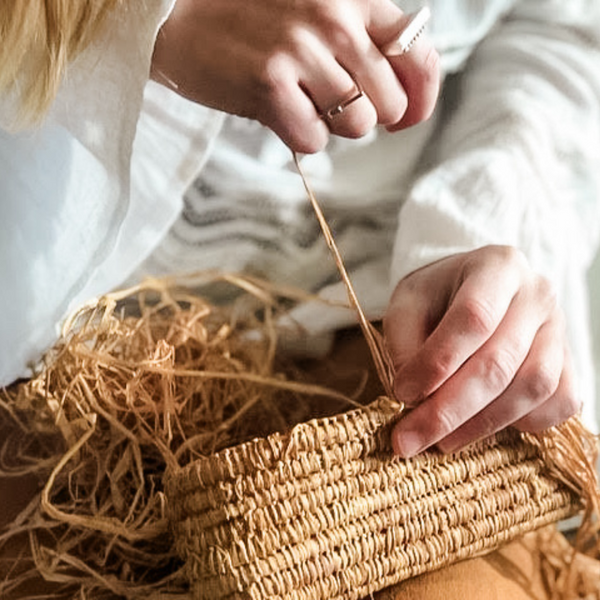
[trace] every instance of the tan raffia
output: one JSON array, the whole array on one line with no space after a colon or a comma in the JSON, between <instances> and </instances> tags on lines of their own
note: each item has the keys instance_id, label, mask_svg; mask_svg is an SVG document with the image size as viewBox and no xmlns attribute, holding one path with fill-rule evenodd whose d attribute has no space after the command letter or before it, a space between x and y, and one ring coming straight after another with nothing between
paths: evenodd
<instances>
[{"instance_id":1,"label":"tan raffia","mask_svg":"<svg viewBox=\"0 0 600 600\"><path fill-rule=\"evenodd\" d=\"M303 382L299 371L282 369L276 360L279 317L295 302L315 299L298 292L243 277L205 273L197 277L159 280L104 297L77 312L65 325L63 336L46 358L44 369L27 382L20 382L0 395L0 406L12 424L0 448L0 470L5 476L36 473L43 483L40 494L0 534L0 547L26 534L30 550L20 555L0 583L1 598L39 598L38 576L56 584L49 597L98 599L121 597L133 600L185 596L191 586L194 598L344 600L362 598L397 581L486 552L521 534L581 511L584 519L578 544L596 558L600 552L587 544L595 539L599 495L593 464L598 442L576 419L538 436L506 431L450 457L430 452L406 461L392 457L388 430L403 408L385 397L365 407L338 392ZM559 551L548 552L548 580L554 599L570 600L585 580L592 587L598 561ZM366 321L350 288L349 300L357 311L381 378L390 377L389 365L379 333ZM225 284L245 292L226 305L213 305L200 293L204 286ZM325 228L330 247L336 245Z\"/></svg>"},{"instance_id":2,"label":"tan raffia","mask_svg":"<svg viewBox=\"0 0 600 600\"><path fill-rule=\"evenodd\" d=\"M193 279L156 281L103 298L74 315L39 375L4 392L0 403L15 425L13 433L3 439L0 468L5 474L38 473L43 483L40 495L0 535L0 547L25 533L30 541L30 554L21 554L0 586L0 598L36 598L20 591L41 576L60 585L51 598L158 598L170 593L185 594L190 584L198 597L218 598L236 585L231 597L352 598L367 589L380 589L397 579L490 550L512 537L585 507L591 516L596 495L589 459L596 442L575 420L540 437L507 432L450 458L431 453L406 461L392 458L387 431L399 407L385 398L360 410L353 399L290 377L275 364L275 323L282 304L303 298L254 280L205 274ZM192 288L214 277L249 292L226 307L213 306ZM574 581L567 556L551 557L557 585ZM309 420L315 414L334 415L322 420ZM345 597L337 585L352 586ZM281 594L267 595L278 584Z\"/></svg>"},{"instance_id":3,"label":"tan raffia","mask_svg":"<svg viewBox=\"0 0 600 600\"><path fill-rule=\"evenodd\" d=\"M45 358L44 368L31 378L0 392L0 475L5 478L27 475L40 477L40 494L0 531L0 552L25 536L29 541L29 550L0 563L0 599L32 600L40 597L40 577L54 583L48 596L56 600L124 598L131 600L168 597L186 593L188 582L182 575L166 513L166 502L162 481L165 470L258 436L291 427L315 414L334 414L357 405L353 399L338 392L291 377L276 361L276 320L284 305L301 299L314 299L304 293L236 275L204 272L193 276L148 281L139 286L104 296L77 311L65 324L60 340ZM211 303L198 291L216 284L234 298L223 307Z\"/></svg>"},{"instance_id":4,"label":"tan raffia","mask_svg":"<svg viewBox=\"0 0 600 600\"><path fill-rule=\"evenodd\" d=\"M388 426L397 414L399 406L383 397L370 406L341 415L298 425L289 434L275 434L198 460L168 475L165 487L178 551L184 557L195 600L234 598L293 600L358 600L404 579L489 551L522 534L574 514L581 507L579 495L555 477L550 466L542 458L539 445L526 436L509 430L451 456L430 452L407 461L392 457Z\"/></svg>"},{"instance_id":5,"label":"tan raffia","mask_svg":"<svg viewBox=\"0 0 600 600\"><path fill-rule=\"evenodd\" d=\"M430 451L406 461L392 455L389 428L405 408L385 396L370 405L341 415L299 424L286 434L278 433L218 452L167 472L165 487L177 551L186 561L185 569L195 600L358 600L406 579L492 550L517 537L586 509L580 540L593 538L600 498L594 465L597 455L597 441L576 418L538 437L507 430L451 456ZM325 218L295 156L295 162L364 333L386 392L391 397L391 372L383 341L365 318ZM571 597L572 589L556 587L554 598ZM564 576L561 581L569 580L569 556L562 558Z\"/></svg>"}]
</instances>

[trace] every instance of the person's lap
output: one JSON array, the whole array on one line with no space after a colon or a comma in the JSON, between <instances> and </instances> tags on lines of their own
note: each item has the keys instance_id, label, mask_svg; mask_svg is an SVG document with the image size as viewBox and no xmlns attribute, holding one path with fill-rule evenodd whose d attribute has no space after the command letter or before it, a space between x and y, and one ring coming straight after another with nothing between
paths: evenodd
<instances>
[{"instance_id":1,"label":"person's lap","mask_svg":"<svg viewBox=\"0 0 600 600\"><path fill-rule=\"evenodd\" d=\"M375 600L402 600L406 599L449 600L492 600L508 598L512 600L544 600L549 597L542 580L541 551L535 532L485 556L471 559L411 579L375 595ZM347 330L339 334L331 356L325 360L302 360L301 369L312 381L340 389L347 393L359 387L362 399L376 398L382 391L374 371L365 342L358 330ZM39 489L40 483L33 477L0 478L0 527L4 530L31 501ZM27 537L23 536L12 540L2 548L0 555L0 578L15 568L15 561L27 554ZM35 585L39 587L35 592L40 592L46 587L41 579Z\"/></svg>"}]
</instances>

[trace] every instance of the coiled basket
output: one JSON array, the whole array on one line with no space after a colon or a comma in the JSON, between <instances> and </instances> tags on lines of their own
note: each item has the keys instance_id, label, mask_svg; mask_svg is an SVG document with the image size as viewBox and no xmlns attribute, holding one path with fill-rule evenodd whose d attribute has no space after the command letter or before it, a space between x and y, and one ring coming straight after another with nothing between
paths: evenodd
<instances>
[{"instance_id":1,"label":"coiled basket","mask_svg":"<svg viewBox=\"0 0 600 600\"><path fill-rule=\"evenodd\" d=\"M388 431L400 408L394 402L382 397L365 408L300 424L285 433L257 439L168 471L165 481L170 517L178 552L184 559L194 599L358 600L399 581L486 552L524 533L572 515L580 509L580 496L550 468L533 436L508 430L450 456L432 451L406 461L392 455Z\"/></svg>"}]
</instances>

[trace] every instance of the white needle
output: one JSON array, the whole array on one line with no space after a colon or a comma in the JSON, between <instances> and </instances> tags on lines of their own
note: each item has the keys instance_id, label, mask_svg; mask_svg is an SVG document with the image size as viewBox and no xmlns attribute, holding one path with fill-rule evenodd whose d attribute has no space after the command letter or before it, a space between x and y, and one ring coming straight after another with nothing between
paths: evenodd
<instances>
[{"instance_id":1,"label":"white needle","mask_svg":"<svg viewBox=\"0 0 600 600\"><path fill-rule=\"evenodd\" d=\"M410 19L402 31L397 39L387 44L381 49L382 53L388 56L394 56L404 54L409 50L423 30L431 15L429 7L425 6L415 13L411 15Z\"/></svg>"}]
</instances>

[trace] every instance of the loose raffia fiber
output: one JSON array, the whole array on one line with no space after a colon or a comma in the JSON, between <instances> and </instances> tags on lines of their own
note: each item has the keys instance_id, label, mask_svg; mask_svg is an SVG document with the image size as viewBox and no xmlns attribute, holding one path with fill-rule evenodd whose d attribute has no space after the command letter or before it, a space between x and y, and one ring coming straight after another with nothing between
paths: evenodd
<instances>
[{"instance_id":1,"label":"loose raffia fiber","mask_svg":"<svg viewBox=\"0 0 600 600\"><path fill-rule=\"evenodd\" d=\"M354 400L329 389L304 383L277 366L275 321L285 305L298 299L295 291L272 288L268 283L230 275L203 273L197 276L149 281L140 286L105 296L76 312L65 325L62 337L46 357L44 365L37 375L0 392L0 422L6 423L0 442L0 476L6 478L27 476L40 478L40 492L14 521L0 531L0 550L6 551L24 536L29 550L0 559L0 598L38 598L42 578L51 583L49 598L72 599L163 598L165 594L186 594L188 587L166 515L166 501L162 481L165 470L258 436L264 436L309 418L321 406L334 413L351 408ZM224 306L215 305L199 293L196 286L221 286L233 299Z\"/></svg>"},{"instance_id":2,"label":"loose raffia fiber","mask_svg":"<svg viewBox=\"0 0 600 600\"><path fill-rule=\"evenodd\" d=\"M168 472L166 482L169 513L178 551L186 560L186 570L195 599L357 600L405 579L493 549L518 536L578 512L585 503L586 516L581 535L589 535L600 504L594 463L597 455L597 441L575 420L538 437L507 430L454 455L444 456L431 451L407 461L392 456L389 427L405 408L385 397L366 407L333 417L300 424L287 434L276 434L229 449ZM302 171L297 156L293 156L326 239L348 291L350 305L355 308L385 390L391 399L391 368L384 347L363 314L326 221Z\"/></svg>"},{"instance_id":3,"label":"loose raffia fiber","mask_svg":"<svg viewBox=\"0 0 600 600\"><path fill-rule=\"evenodd\" d=\"M278 316L286 306L307 297L246 278L219 275L212 283L229 283L248 293L226 306L215 306L199 295L194 282L156 281L103 298L75 314L38 375L5 391L1 404L15 427L2 443L0 475L38 474L42 482L41 492L0 535L0 548L25 533L30 548L11 563L10 573L0 583L0 598L36 598L22 587L42 576L55 585L47 598L186 598L190 587L195 598L330 600L360 598L410 576L486 552L527 531L583 510L578 548L594 541L599 501L594 465L597 442L575 419L538 437L506 431L449 457L430 452L406 461L392 457L388 430L403 408L385 397L364 408L334 391L303 383L275 363ZM565 555L562 548L546 560L555 598L589 597L572 592L583 580L579 575L580 554ZM349 288L350 304L356 308L384 387L389 390L389 365L376 331L363 317L342 265L340 269ZM324 227L328 243L335 249L334 241Z\"/></svg>"},{"instance_id":4,"label":"loose raffia fiber","mask_svg":"<svg viewBox=\"0 0 600 600\"><path fill-rule=\"evenodd\" d=\"M507 432L448 458L431 452L407 461L391 457L388 430L400 407L386 398L362 408L334 391L303 383L275 364L275 324L280 305L272 288L241 277L230 282L250 292L226 307L214 306L192 291L160 280L102 299L77 313L38 376L4 391L2 404L15 426L2 443L0 475L38 474L42 491L0 535L0 548L25 533L31 550L11 559L11 572L0 584L0 598L39 598L22 592L23 586L42 576L54 584L49 598L127 599L179 597L191 587L197 598L355 598L408 576L490 550L512 537L585 508L591 518L597 499L591 460L596 441L575 420L540 437ZM556 582L567 581L568 557L553 558ZM311 421L312 414L333 415Z\"/></svg>"}]
</instances>

